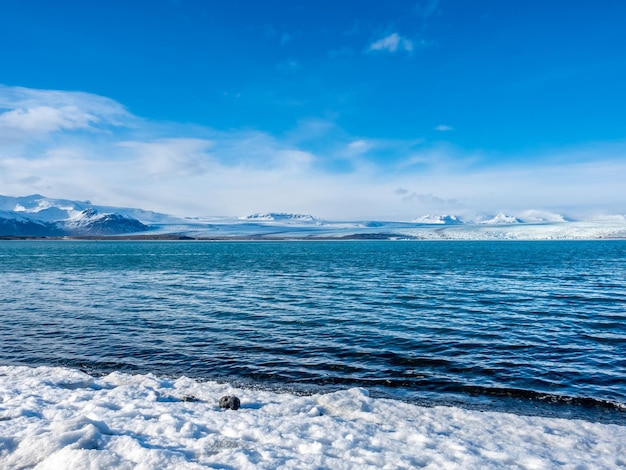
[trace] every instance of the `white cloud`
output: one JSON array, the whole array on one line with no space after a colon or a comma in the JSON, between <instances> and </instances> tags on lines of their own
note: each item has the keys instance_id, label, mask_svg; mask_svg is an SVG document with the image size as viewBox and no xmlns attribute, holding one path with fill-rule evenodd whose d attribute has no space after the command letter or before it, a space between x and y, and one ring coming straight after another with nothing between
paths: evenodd
<instances>
[{"instance_id":1,"label":"white cloud","mask_svg":"<svg viewBox=\"0 0 626 470\"><path fill-rule=\"evenodd\" d=\"M204 174L210 167L211 158L207 150L213 146L213 142L207 140L194 138L169 138L148 142L127 141L116 144L121 148L128 150L130 159L135 160L138 167L137 171L148 176L173 177L196 175Z\"/></svg>"},{"instance_id":2,"label":"white cloud","mask_svg":"<svg viewBox=\"0 0 626 470\"><path fill-rule=\"evenodd\" d=\"M447 199L436 196L432 194L420 194L416 192L410 192L402 187L394 191L403 198L401 199L406 202L417 202L419 205L427 207L431 210L441 210L445 211L451 208L458 209L463 209L466 207L456 199Z\"/></svg>"},{"instance_id":3,"label":"white cloud","mask_svg":"<svg viewBox=\"0 0 626 470\"><path fill-rule=\"evenodd\" d=\"M393 33L389 35L370 44L368 51L389 51L387 52L405 51L409 52L413 50L413 42L406 38L401 36L397 33Z\"/></svg>"},{"instance_id":4,"label":"white cloud","mask_svg":"<svg viewBox=\"0 0 626 470\"><path fill-rule=\"evenodd\" d=\"M24 141L30 141L34 138L40 138L52 132L85 130L94 131L100 131L119 126L132 125L135 119L124 107L115 101L92 94L77 92L63 92L51 90L35 90L18 87L9 87L0 85L0 142L7 142L18 143Z\"/></svg>"},{"instance_id":5,"label":"white cloud","mask_svg":"<svg viewBox=\"0 0 626 470\"><path fill-rule=\"evenodd\" d=\"M623 213L626 202L622 178L626 171L626 143L605 143L556 150L529 158L519 154L515 163L489 163L487 156L442 144L433 144L422 140L392 141L351 135L329 120L301 121L292 131L277 137L261 130L223 131L179 124L153 123L129 115L119 103L95 95L0 88L0 107L4 110L3 129L20 129L20 145L0 137L0 193L16 196L37 193L52 197L91 200L100 204L142 208L180 215L245 215L249 213L274 211L303 212L330 219L411 219L430 212L519 211L536 207L559 214L592 207Z\"/></svg>"},{"instance_id":6,"label":"white cloud","mask_svg":"<svg viewBox=\"0 0 626 470\"><path fill-rule=\"evenodd\" d=\"M360 155L365 153L372 149L375 145L374 142L363 139L359 139L353 141L348 144L348 153L355 155Z\"/></svg>"},{"instance_id":7,"label":"white cloud","mask_svg":"<svg viewBox=\"0 0 626 470\"><path fill-rule=\"evenodd\" d=\"M454 130L452 129L454 128L447 125L441 124L437 126L434 129L438 131L449 131Z\"/></svg>"},{"instance_id":8,"label":"white cloud","mask_svg":"<svg viewBox=\"0 0 626 470\"><path fill-rule=\"evenodd\" d=\"M50 132L63 129L77 129L90 127L90 125L98 120L96 116L83 112L75 106L66 106L59 108L54 108L47 106L36 106L25 109L17 109L5 112L0 115L0 129L9 130L14 130L38 134Z\"/></svg>"},{"instance_id":9,"label":"white cloud","mask_svg":"<svg viewBox=\"0 0 626 470\"><path fill-rule=\"evenodd\" d=\"M0 85L0 110L28 110L34 108L50 108L60 110L70 114L78 112L93 117L102 122L115 126L127 125L135 119L122 105L108 98L88 93L50 90L40 90Z\"/></svg>"}]
</instances>

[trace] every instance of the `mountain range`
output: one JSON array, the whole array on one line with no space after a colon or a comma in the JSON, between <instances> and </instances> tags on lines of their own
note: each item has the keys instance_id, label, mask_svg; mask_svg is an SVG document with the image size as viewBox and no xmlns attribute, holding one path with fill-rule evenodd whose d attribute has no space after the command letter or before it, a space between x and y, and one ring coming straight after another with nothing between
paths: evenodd
<instances>
[{"instance_id":1,"label":"mountain range","mask_svg":"<svg viewBox=\"0 0 626 470\"><path fill-rule=\"evenodd\" d=\"M142 209L103 206L84 201L48 198L38 194L22 197L0 196L0 238L23 238L44 237L49 238L80 237L228 239L453 239L475 240L490 239L615 239L626 238L626 217L619 215L584 221L569 220L559 214L534 210L524 211L519 217L501 213L483 217L477 220L466 220L456 215L424 215L407 222L389 221L327 221L308 214L268 213L257 213L242 217L178 217Z\"/></svg>"}]
</instances>

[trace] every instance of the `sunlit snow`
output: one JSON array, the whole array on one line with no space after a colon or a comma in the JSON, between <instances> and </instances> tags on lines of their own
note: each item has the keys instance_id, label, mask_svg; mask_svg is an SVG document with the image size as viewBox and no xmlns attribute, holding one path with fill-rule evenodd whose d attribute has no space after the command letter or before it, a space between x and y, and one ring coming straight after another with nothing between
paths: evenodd
<instances>
[{"instance_id":1,"label":"sunlit snow","mask_svg":"<svg viewBox=\"0 0 626 470\"><path fill-rule=\"evenodd\" d=\"M45 367L33 368L0 366L0 461L2 468L73 469L82 468L152 469L173 468L306 469L310 468L359 469L394 469L427 468L476 469L519 468L612 469L626 465L626 427L575 420L522 416L507 413L472 411L454 407L423 407L392 400L371 398L365 389L354 388L327 394L304 396L240 388L213 382L199 382L185 377L173 379L115 373L102 377L93 377L75 370ZM219 409L219 397L233 394L242 399L239 411Z\"/></svg>"}]
</instances>

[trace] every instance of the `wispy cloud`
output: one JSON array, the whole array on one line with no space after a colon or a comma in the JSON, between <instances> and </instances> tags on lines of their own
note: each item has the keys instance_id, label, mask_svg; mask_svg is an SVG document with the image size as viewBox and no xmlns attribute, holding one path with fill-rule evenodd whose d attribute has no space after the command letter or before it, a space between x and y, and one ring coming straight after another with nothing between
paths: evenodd
<instances>
[{"instance_id":1,"label":"wispy cloud","mask_svg":"<svg viewBox=\"0 0 626 470\"><path fill-rule=\"evenodd\" d=\"M437 12L439 0L419 0L415 6L414 9L418 17L423 18L421 19L426 19L430 17Z\"/></svg>"},{"instance_id":2,"label":"wispy cloud","mask_svg":"<svg viewBox=\"0 0 626 470\"><path fill-rule=\"evenodd\" d=\"M374 147L374 142L363 139L359 139L351 142L347 146L350 153L357 154L361 154L365 153L370 150Z\"/></svg>"},{"instance_id":3,"label":"wispy cloud","mask_svg":"<svg viewBox=\"0 0 626 470\"><path fill-rule=\"evenodd\" d=\"M371 43L368 48L368 51L372 52L377 51L382 51L393 52L402 51L411 52L415 46L412 41L394 32L387 36Z\"/></svg>"},{"instance_id":4,"label":"wispy cloud","mask_svg":"<svg viewBox=\"0 0 626 470\"><path fill-rule=\"evenodd\" d=\"M114 126L126 125L134 118L121 104L108 98L84 92L72 92L52 90L42 90L0 85L0 111L26 111L38 108L51 108L58 112L64 110L70 114L88 116L90 121L102 122Z\"/></svg>"},{"instance_id":5,"label":"wispy cloud","mask_svg":"<svg viewBox=\"0 0 626 470\"><path fill-rule=\"evenodd\" d=\"M419 207L416 209L416 213L420 213L420 207L430 211L444 212L449 211L457 212L466 210L466 206L456 199L447 199L433 195L434 194L421 194L416 192L412 192L404 188L399 188L394 192L399 195L405 203L406 202L417 203Z\"/></svg>"},{"instance_id":6,"label":"wispy cloud","mask_svg":"<svg viewBox=\"0 0 626 470\"><path fill-rule=\"evenodd\" d=\"M284 33L281 35L280 44L282 46L283 46L290 42L293 38L293 35L292 35L288 33Z\"/></svg>"},{"instance_id":7,"label":"wispy cloud","mask_svg":"<svg viewBox=\"0 0 626 470\"><path fill-rule=\"evenodd\" d=\"M93 131L103 131L112 127L127 126L132 126L134 119L119 103L99 96L80 92L62 92L51 90L36 90L19 87L9 87L0 85L0 142L27 142L44 137L53 132L82 130Z\"/></svg>"},{"instance_id":8,"label":"wispy cloud","mask_svg":"<svg viewBox=\"0 0 626 470\"><path fill-rule=\"evenodd\" d=\"M288 59L280 62L277 64L276 69L281 72L286 73L293 73L298 71L303 68L301 63L297 61L292 59Z\"/></svg>"},{"instance_id":9,"label":"wispy cloud","mask_svg":"<svg viewBox=\"0 0 626 470\"><path fill-rule=\"evenodd\" d=\"M56 109L48 106L39 106L27 109L17 109L0 114L0 129L11 131L12 130L38 134L39 133L46 133L63 129L70 129L87 128L98 119L93 115L83 112L78 108L74 106L69 106Z\"/></svg>"},{"instance_id":10,"label":"wispy cloud","mask_svg":"<svg viewBox=\"0 0 626 470\"><path fill-rule=\"evenodd\" d=\"M134 160L137 165L137 169L147 176L152 177L156 176L163 177L177 177L203 174L210 170L211 158L208 150L213 146L213 142L208 140L195 138L167 138L148 142L134 141L123 141L116 144L130 160Z\"/></svg>"},{"instance_id":11,"label":"wispy cloud","mask_svg":"<svg viewBox=\"0 0 626 470\"><path fill-rule=\"evenodd\" d=\"M453 130L453 127L447 125L441 124L434 128L434 130L441 131L449 131Z\"/></svg>"}]
</instances>

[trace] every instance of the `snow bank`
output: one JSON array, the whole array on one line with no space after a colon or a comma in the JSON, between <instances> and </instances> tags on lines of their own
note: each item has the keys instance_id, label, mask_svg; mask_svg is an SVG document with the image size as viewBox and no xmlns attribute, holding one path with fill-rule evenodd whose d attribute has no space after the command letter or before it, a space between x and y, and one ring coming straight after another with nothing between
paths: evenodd
<instances>
[{"instance_id":1,"label":"snow bank","mask_svg":"<svg viewBox=\"0 0 626 470\"><path fill-rule=\"evenodd\" d=\"M582 240L605 239L626 239L626 224L620 221L611 223L573 222L534 225L528 224L512 224L508 225L490 224L483 224L443 227L437 230L422 228L396 230L395 232L418 239L433 240Z\"/></svg>"},{"instance_id":2,"label":"snow bank","mask_svg":"<svg viewBox=\"0 0 626 470\"><path fill-rule=\"evenodd\" d=\"M48 367L33 368L0 366L0 468L71 469L89 468L152 469L163 468L194 469L207 468L304 469L308 468L359 469L446 468L481 469L509 467L522 469L565 468L615 468L626 464L626 427L574 420L521 416L505 413L472 411L451 407L422 407L392 400L371 398L364 389L351 389L333 393L301 396L248 389L237 389L227 384L200 382L187 378L171 379L116 373L96 378L74 370ZM236 412L218 408L219 397L235 393L241 400L242 408Z\"/></svg>"}]
</instances>

